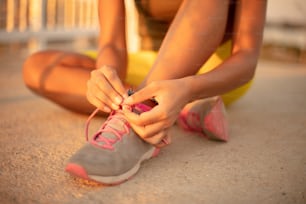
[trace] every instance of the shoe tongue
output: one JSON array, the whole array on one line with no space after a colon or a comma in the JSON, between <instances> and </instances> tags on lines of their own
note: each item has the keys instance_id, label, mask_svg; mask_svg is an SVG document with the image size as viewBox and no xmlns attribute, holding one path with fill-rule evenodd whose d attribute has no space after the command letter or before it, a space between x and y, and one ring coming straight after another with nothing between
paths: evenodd
<instances>
[{"instance_id":1,"label":"shoe tongue","mask_svg":"<svg viewBox=\"0 0 306 204\"><path fill-rule=\"evenodd\" d=\"M121 132L125 131L125 126L126 120L124 117L122 112L121 111L117 111L111 116L112 118L107 121L107 123L103 129L104 131L101 133L96 137L95 138L96 140L100 138L98 137L102 137L111 140L117 140L118 138L118 136L113 133L116 132ZM148 111L152 109L150 106L143 104L137 104L133 106L133 112L137 114L141 114L142 113ZM106 143L102 140L101 139L98 143L101 145L105 144Z\"/></svg>"},{"instance_id":2,"label":"shoe tongue","mask_svg":"<svg viewBox=\"0 0 306 204\"><path fill-rule=\"evenodd\" d=\"M117 111L107 123L107 127L109 127L115 130L122 131L124 131L124 125L126 121L126 120L121 112Z\"/></svg>"},{"instance_id":3,"label":"shoe tongue","mask_svg":"<svg viewBox=\"0 0 306 204\"><path fill-rule=\"evenodd\" d=\"M123 117L122 113L118 112L116 112L112 117L109 121L108 119L106 126L102 129L105 130L96 138L97 140L100 136L101 137L111 140L117 140L118 138L118 136L113 133L116 132L121 132L125 130L124 128L125 120ZM99 144L103 145L104 143L104 141L100 141Z\"/></svg>"}]
</instances>

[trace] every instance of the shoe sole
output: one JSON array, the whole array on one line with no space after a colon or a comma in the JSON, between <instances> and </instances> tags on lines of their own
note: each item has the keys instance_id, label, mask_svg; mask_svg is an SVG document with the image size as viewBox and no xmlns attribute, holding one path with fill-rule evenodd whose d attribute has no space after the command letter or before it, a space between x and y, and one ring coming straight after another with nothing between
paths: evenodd
<instances>
[{"instance_id":1,"label":"shoe sole","mask_svg":"<svg viewBox=\"0 0 306 204\"><path fill-rule=\"evenodd\" d=\"M142 162L158 155L160 149L156 148L153 148L150 150L142 156L135 166L128 171L120 175L112 176L89 175L88 175L85 169L79 165L78 164L70 163L67 165L65 171L69 173L74 176L88 180L94 181L105 185L117 185L122 183L128 180L136 174L140 168Z\"/></svg>"}]
</instances>

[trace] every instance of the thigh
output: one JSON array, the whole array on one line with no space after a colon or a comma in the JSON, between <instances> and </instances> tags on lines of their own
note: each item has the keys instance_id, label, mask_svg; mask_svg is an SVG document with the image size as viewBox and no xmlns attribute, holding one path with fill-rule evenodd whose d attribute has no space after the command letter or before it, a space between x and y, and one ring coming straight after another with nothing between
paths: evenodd
<instances>
[{"instance_id":1,"label":"thigh","mask_svg":"<svg viewBox=\"0 0 306 204\"><path fill-rule=\"evenodd\" d=\"M62 51L54 50L47 50L45 51L41 51L33 54L28 57L25 61L23 65L23 78L25 83L30 87L35 88L39 87L40 82L44 76L48 76L52 72L57 71L55 72L61 73L61 70L65 71L65 73L69 72L73 73L82 70L89 73L95 68L95 60L87 56L78 53Z\"/></svg>"},{"instance_id":2,"label":"thigh","mask_svg":"<svg viewBox=\"0 0 306 204\"><path fill-rule=\"evenodd\" d=\"M61 51L57 50L44 50L46 51L42 51L35 53L28 58L29 61L35 65L39 63L40 64L45 66L41 66L43 67L51 65L55 65L60 64L67 66L76 67L82 67L91 70L95 68L95 60L83 54L78 53L74 52Z\"/></svg>"}]
</instances>

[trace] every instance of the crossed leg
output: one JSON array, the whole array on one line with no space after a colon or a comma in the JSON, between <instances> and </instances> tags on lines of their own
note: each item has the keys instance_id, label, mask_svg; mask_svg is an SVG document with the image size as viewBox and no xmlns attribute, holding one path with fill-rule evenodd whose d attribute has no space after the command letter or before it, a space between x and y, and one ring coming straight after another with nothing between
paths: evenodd
<instances>
[{"instance_id":1,"label":"crossed leg","mask_svg":"<svg viewBox=\"0 0 306 204\"><path fill-rule=\"evenodd\" d=\"M86 93L87 81L90 77L90 73L95 67L95 60L89 57L77 53L52 50L38 52L32 55L24 62L23 69L23 78L25 83L31 90L37 94L50 100L63 107L76 112L87 114L91 112L96 108L88 102L86 98Z\"/></svg>"}]
</instances>

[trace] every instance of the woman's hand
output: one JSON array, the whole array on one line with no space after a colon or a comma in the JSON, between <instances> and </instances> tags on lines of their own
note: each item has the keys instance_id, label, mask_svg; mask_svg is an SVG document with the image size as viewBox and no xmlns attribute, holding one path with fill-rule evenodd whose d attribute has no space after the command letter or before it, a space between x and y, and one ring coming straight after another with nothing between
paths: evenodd
<instances>
[{"instance_id":1,"label":"woman's hand","mask_svg":"<svg viewBox=\"0 0 306 204\"><path fill-rule=\"evenodd\" d=\"M89 102L101 110L105 112L110 112L112 109L115 110L119 109L119 106L127 96L126 91L120 79L117 74L116 70L113 68L108 66L104 66L91 72L91 76L87 84L87 98Z\"/></svg>"},{"instance_id":2,"label":"woman's hand","mask_svg":"<svg viewBox=\"0 0 306 204\"><path fill-rule=\"evenodd\" d=\"M168 135L167 133L169 128L174 124L181 110L191 99L190 88L189 89L188 78L184 78L180 79L159 81L156 81L151 83L127 98L123 103L124 104L123 108L126 105L130 106L134 104L140 103L148 99L154 98L158 104L149 111L142 113L138 115L124 108L124 113L127 119L137 134L149 143L160 146L163 142L161 141L167 142L170 138L167 139Z\"/></svg>"}]
</instances>

